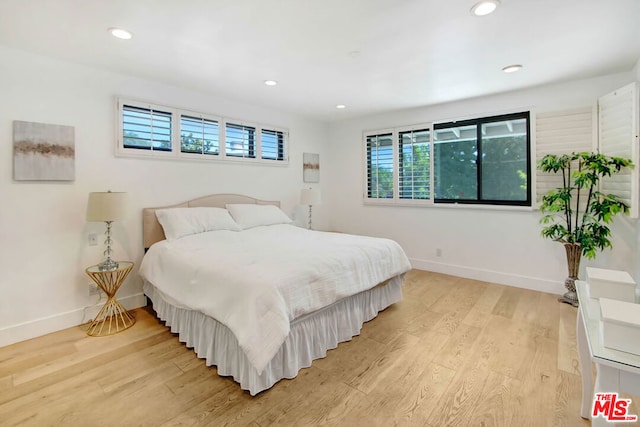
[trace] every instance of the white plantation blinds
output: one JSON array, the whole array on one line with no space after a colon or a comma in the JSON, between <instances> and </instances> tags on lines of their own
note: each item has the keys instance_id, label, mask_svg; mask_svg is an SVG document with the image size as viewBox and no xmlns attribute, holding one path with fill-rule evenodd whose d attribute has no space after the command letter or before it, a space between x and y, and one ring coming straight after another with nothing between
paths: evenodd
<instances>
[{"instance_id":1,"label":"white plantation blinds","mask_svg":"<svg viewBox=\"0 0 640 427\"><path fill-rule=\"evenodd\" d=\"M429 199L430 195L430 133L429 129L423 129L421 130L414 130L402 131L398 133L399 183L399 197L402 199Z\"/></svg>"},{"instance_id":2,"label":"white plantation blinds","mask_svg":"<svg viewBox=\"0 0 640 427\"><path fill-rule=\"evenodd\" d=\"M248 158L255 158L255 127L230 123L226 123L226 155L230 156Z\"/></svg>"},{"instance_id":3,"label":"white plantation blinds","mask_svg":"<svg viewBox=\"0 0 640 427\"><path fill-rule=\"evenodd\" d=\"M638 168L640 168L638 161L638 92L636 83L633 83L600 98L598 104L598 117L599 149L601 154L631 159L635 165L634 169L626 168L620 173L608 178L604 178L601 182L601 191L615 194L627 203L631 208L630 216L638 219Z\"/></svg>"},{"instance_id":4,"label":"white plantation blinds","mask_svg":"<svg viewBox=\"0 0 640 427\"><path fill-rule=\"evenodd\" d=\"M191 153L211 155L219 155L219 127L217 121L208 119L182 115L180 125L181 135L181 152L186 153Z\"/></svg>"},{"instance_id":5,"label":"white plantation blinds","mask_svg":"<svg viewBox=\"0 0 640 427\"><path fill-rule=\"evenodd\" d=\"M584 108L564 111L543 113L537 114L536 121L536 164L545 154L569 154L573 152L594 151L593 117L592 108ZM536 169L536 200L540 202L542 196L550 190L562 186L562 177L556 174L546 173Z\"/></svg>"},{"instance_id":6,"label":"white plantation blinds","mask_svg":"<svg viewBox=\"0 0 640 427\"><path fill-rule=\"evenodd\" d=\"M128 105L124 105L122 109L122 118L123 144L125 148L145 150L168 151L172 151L171 134L172 136L172 112L156 110L150 107L148 108Z\"/></svg>"},{"instance_id":7,"label":"white plantation blinds","mask_svg":"<svg viewBox=\"0 0 640 427\"><path fill-rule=\"evenodd\" d=\"M234 162L246 164L267 163L277 166L288 165L289 130L276 126L253 123L230 119L205 113L152 104L146 102L117 98L117 117L118 135L116 139L116 155L130 157L161 158L165 160L180 160L221 162Z\"/></svg>"},{"instance_id":8,"label":"white plantation blinds","mask_svg":"<svg viewBox=\"0 0 640 427\"><path fill-rule=\"evenodd\" d=\"M538 161L544 154L565 154L584 151L597 151L608 156L613 156L631 159L636 166L632 169L626 169L610 178L604 178L601 182L601 191L615 194L624 200L631 208L631 217L638 218L638 174L640 166L638 156L638 124L639 116L637 83L632 83L599 99L595 124L593 111L591 107L565 111L537 114L537 137L536 156ZM537 170L537 197L538 201L548 190L562 186L561 176L554 174L546 174Z\"/></svg>"},{"instance_id":9,"label":"white plantation blinds","mask_svg":"<svg viewBox=\"0 0 640 427\"><path fill-rule=\"evenodd\" d=\"M393 198L393 165L394 161L393 154L393 140L392 133L387 133L376 135L366 135L366 142L367 172L367 198Z\"/></svg>"},{"instance_id":10,"label":"white plantation blinds","mask_svg":"<svg viewBox=\"0 0 640 427\"><path fill-rule=\"evenodd\" d=\"M262 129L261 134L261 158L269 160L284 160L284 142L285 136L284 132L275 130Z\"/></svg>"}]
</instances>

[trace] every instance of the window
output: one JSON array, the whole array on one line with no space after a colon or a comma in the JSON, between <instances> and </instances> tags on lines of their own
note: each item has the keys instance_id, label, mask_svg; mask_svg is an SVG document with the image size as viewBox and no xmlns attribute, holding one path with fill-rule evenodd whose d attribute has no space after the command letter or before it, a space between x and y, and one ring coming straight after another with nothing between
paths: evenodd
<instances>
[{"instance_id":1,"label":"window","mask_svg":"<svg viewBox=\"0 0 640 427\"><path fill-rule=\"evenodd\" d=\"M207 114L127 100L119 98L117 102L118 108L118 134L116 150L117 155L123 156L171 159L179 160L234 161L249 163L269 163L275 165L288 165L288 130L276 127L245 123Z\"/></svg>"},{"instance_id":2,"label":"window","mask_svg":"<svg viewBox=\"0 0 640 427\"><path fill-rule=\"evenodd\" d=\"M219 129L217 121L184 115L182 115L180 125L181 153L193 153L211 155L219 155Z\"/></svg>"},{"instance_id":3,"label":"window","mask_svg":"<svg viewBox=\"0 0 640 427\"><path fill-rule=\"evenodd\" d=\"M248 158L255 158L255 127L248 126L230 123L226 123L226 155L230 156Z\"/></svg>"},{"instance_id":4,"label":"window","mask_svg":"<svg viewBox=\"0 0 640 427\"><path fill-rule=\"evenodd\" d=\"M429 129L400 131L398 135L399 175L399 197L402 199L430 199L430 133Z\"/></svg>"},{"instance_id":5,"label":"window","mask_svg":"<svg viewBox=\"0 0 640 427\"><path fill-rule=\"evenodd\" d=\"M285 136L284 132L275 130L262 129L261 134L261 158L269 160L283 160L284 156L284 140Z\"/></svg>"},{"instance_id":6,"label":"window","mask_svg":"<svg viewBox=\"0 0 640 427\"><path fill-rule=\"evenodd\" d=\"M366 200L374 202L416 204L450 203L500 205L531 206L530 112L524 112L446 123L437 123L432 126L422 125L381 131L365 132L363 138L365 145L366 169Z\"/></svg>"},{"instance_id":7,"label":"window","mask_svg":"<svg viewBox=\"0 0 640 427\"><path fill-rule=\"evenodd\" d=\"M393 198L394 194L393 189L393 137L391 133L375 135L367 136L366 140L367 164L367 193L369 198Z\"/></svg>"},{"instance_id":8,"label":"window","mask_svg":"<svg viewBox=\"0 0 640 427\"><path fill-rule=\"evenodd\" d=\"M171 135L172 133L172 113L164 111L155 110L151 108L147 108L125 105L124 104L122 114L123 142L125 148L154 151L172 151Z\"/></svg>"},{"instance_id":9,"label":"window","mask_svg":"<svg viewBox=\"0 0 640 427\"><path fill-rule=\"evenodd\" d=\"M530 169L529 112L455 122L434 124L434 202L439 203L473 203L519 205L530 206Z\"/></svg>"}]
</instances>

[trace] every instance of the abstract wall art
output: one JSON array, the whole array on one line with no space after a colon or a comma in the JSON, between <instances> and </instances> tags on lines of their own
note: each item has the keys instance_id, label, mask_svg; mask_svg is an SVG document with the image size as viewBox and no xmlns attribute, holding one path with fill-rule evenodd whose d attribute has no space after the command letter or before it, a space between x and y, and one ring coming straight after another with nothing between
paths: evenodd
<instances>
[{"instance_id":1,"label":"abstract wall art","mask_svg":"<svg viewBox=\"0 0 640 427\"><path fill-rule=\"evenodd\" d=\"M320 176L319 154L313 153L303 153L303 181L306 183L318 183Z\"/></svg>"},{"instance_id":2,"label":"abstract wall art","mask_svg":"<svg viewBox=\"0 0 640 427\"><path fill-rule=\"evenodd\" d=\"M75 177L75 154L74 127L69 126L20 121L13 121L14 165L14 179L18 181L73 181Z\"/></svg>"}]
</instances>

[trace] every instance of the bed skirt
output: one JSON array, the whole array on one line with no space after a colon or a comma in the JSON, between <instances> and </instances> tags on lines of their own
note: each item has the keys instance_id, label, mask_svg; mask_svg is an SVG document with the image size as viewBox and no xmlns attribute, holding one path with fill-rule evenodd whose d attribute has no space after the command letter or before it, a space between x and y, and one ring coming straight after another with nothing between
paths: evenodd
<instances>
[{"instance_id":1,"label":"bed skirt","mask_svg":"<svg viewBox=\"0 0 640 427\"><path fill-rule=\"evenodd\" d=\"M144 292L152 302L157 315L186 346L193 349L199 358L205 359L207 366L215 365L220 376L230 376L252 395L272 387L275 383L284 378L290 379L295 377L300 369L311 366L313 360L325 357L327 350L336 348L339 342L350 341L352 337L358 335L364 323L376 317L379 312L402 299L403 274L389 280L386 284L377 286L369 290L341 300L327 307L294 320L291 324L290 333L277 353L261 374L251 366L232 332L224 325L212 318L199 312L180 306L168 298L147 281L143 286Z\"/></svg>"}]
</instances>

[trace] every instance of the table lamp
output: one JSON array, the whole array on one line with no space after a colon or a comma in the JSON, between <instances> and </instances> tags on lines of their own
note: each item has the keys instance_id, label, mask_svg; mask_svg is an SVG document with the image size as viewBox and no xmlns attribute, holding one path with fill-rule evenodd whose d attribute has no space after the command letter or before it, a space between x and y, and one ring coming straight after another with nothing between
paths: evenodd
<instances>
[{"instance_id":1,"label":"table lamp","mask_svg":"<svg viewBox=\"0 0 640 427\"><path fill-rule=\"evenodd\" d=\"M312 205L319 205L321 201L320 191L312 188L302 189L300 199L301 197L301 205L309 205L308 229L312 229Z\"/></svg>"},{"instance_id":2,"label":"table lamp","mask_svg":"<svg viewBox=\"0 0 640 427\"><path fill-rule=\"evenodd\" d=\"M112 242L111 237L111 225L113 221L121 220L125 218L126 202L126 193L122 192L93 192L89 194L86 218L87 221L98 222L104 221L106 225L105 239L106 249L104 253L107 259L98 265L101 271L114 270L118 268L118 263L111 259L111 246Z\"/></svg>"}]
</instances>

